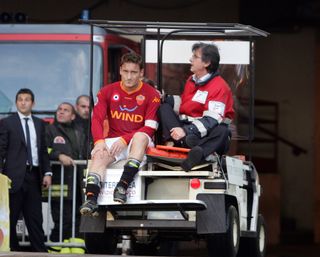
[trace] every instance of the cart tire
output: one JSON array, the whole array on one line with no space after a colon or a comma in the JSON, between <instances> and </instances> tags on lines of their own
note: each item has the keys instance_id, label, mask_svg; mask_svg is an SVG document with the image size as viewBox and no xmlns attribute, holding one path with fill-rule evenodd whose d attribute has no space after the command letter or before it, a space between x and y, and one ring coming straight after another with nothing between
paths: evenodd
<instances>
[{"instance_id":1,"label":"cart tire","mask_svg":"<svg viewBox=\"0 0 320 257\"><path fill-rule=\"evenodd\" d=\"M265 257L266 253L266 229L264 219L262 215L258 215L257 226L257 233L256 237L251 238L251 237L241 239L240 248L241 256L252 257Z\"/></svg>"},{"instance_id":2,"label":"cart tire","mask_svg":"<svg viewBox=\"0 0 320 257\"><path fill-rule=\"evenodd\" d=\"M113 230L109 230L105 229L104 233L85 233L85 242L86 248L88 253L93 254L115 254L117 250L117 236L114 232Z\"/></svg>"},{"instance_id":3,"label":"cart tire","mask_svg":"<svg viewBox=\"0 0 320 257\"><path fill-rule=\"evenodd\" d=\"M226 223L227 221L227 231L225 234L213 235L209 235L207 239L207 243L208 253L209 256L236 257L239 249L240 233L239 218L237 210L233 205L228 208L227 218Z\"/></svg>"}]
</instances>

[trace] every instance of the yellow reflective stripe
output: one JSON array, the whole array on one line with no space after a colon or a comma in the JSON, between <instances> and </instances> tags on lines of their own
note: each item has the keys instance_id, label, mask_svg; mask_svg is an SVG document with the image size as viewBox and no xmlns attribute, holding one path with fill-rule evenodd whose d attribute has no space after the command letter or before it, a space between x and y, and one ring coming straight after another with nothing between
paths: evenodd
<instances>
[{"instance_id":1,"label":"yellow reflective stripe","mask_svg":"<svg viewBox=\"0 0 320 257\"><path fill-rule=\"evenodd\" d=\"M83 176L84 178L87 177L88 171L87 167L86 169L83 169Z\"/></svg>"},{"instance_id":2,"label":"yellow reflective stripe","mask_svg":"<svg viewBox=\"0 0 320 257\"><path fill-rule=\"evenodd\" d=\"M52 191L56 190L60 190L61 189L61 185L56 184L52 184L54 185L51 185L51 189ZM68 185L64 184L63 186L63 190L68 190Z\"/></svg>"},{"instance_id":3,"label":"yellow reflective stripe","mask_svg":"<svg viewBox=\"0 0 320 257\"><path fill-rule=\"evenodd\" d=\"M51 193L51 197L60 197L60 191L54 191L52 192ZM49 196L48 191L43 191L42 193L42 197L47 198ZM68 192L66 191L63 192L63 197L68 197Z\"/></svg>"},{"instance_id":4,"label":"yellow reflective stripe","mask_svg":"<svg viewBox=\"0 0 320 257\"><path fill-rule=\"evenodd\" d=\"M50 154L53 150L53 148L48 148L50 147L47 148L48 154Z\"/></svg>"},{"instance_id":5,"label":"yellow reflective stripe","mask_svg":"<svg viewBox=\"0 0 320 257\"><path fill-rule=\"evenodd\" d=\"M52 191L51 197L60 197L60 191L54 191L53 193ZM63 192L63 197L67 197L68 196L68 192L63 191L65 192Z\"/></svg>"}]
</instances>

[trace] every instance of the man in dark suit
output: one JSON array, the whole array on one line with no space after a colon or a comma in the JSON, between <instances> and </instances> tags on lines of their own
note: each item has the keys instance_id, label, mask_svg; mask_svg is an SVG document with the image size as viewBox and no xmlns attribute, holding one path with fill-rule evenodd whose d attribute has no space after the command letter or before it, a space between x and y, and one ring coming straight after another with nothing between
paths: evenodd
<instances>
[{"instance_id":1,"label":"man in dark suit","mask_svg":"<svg viewBox=\"0 0 320 257\"><path fill-rule=\"evenodd\" d=\"M43 220L42 215L41 190L41 185L48 188L51 184L51 179L52 173L50 167L49 159L45 142L45 126L43 121L30 114L34 105L34 94L30 89L24 88L18 91L16 95L16 101L17 113L0 120L0 171L11 179L12 183L9 193L10 223L10 247L12 251L19 251L19 246L16 231L16 226L19 216L22 212L29 234L29 238L33 251L46 252L47 250L44 243L45 239L42 224Z\"/></svg>"}]
</instances>

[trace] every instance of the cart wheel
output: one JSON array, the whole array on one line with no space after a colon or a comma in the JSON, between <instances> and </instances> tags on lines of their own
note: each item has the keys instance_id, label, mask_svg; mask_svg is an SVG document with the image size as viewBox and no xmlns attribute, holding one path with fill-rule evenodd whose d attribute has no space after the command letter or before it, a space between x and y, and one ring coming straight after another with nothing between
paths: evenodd
<instances>
[{"instance_id":1,"label":"cart wheel","mask_svg":"<svg viewBox=\"0 0 320 257\"><path fill-rule=\"evenodd\" d=\"M266 231L264 219L262 215L258 215L257 226L257 234L255 237L251 238L252 237L244 238L242 239L240 245L241 251L241 256L250 257L265 257L266 251Z\"/></svg>"},{"instance_id":2,"label":"cart wheel","mask_svg":"<svg viewBox=\"0 0 320 257\"><path fill-rule=\"evenodd\" d=\"M238 252L239 246L240 235L239 218L237 210L233 205L228 208L227 219L227 232L222 235L212 235L208 236L207 243L208 252L209 256L233 257L236 257Z\"/></svg>"},{"instance_id":3,"label":"cart wheel","mask_svg":"<svg viewBox=\"0 0 320 257\"><path fill-rule=\"evenodd\" d=\"M85 242L86 248L88 253L95 254L115 254L117 249L117 236L114 232L113 230L105 230L105 232L103 233L85 233Z\"/></svg>"}]
</instances>

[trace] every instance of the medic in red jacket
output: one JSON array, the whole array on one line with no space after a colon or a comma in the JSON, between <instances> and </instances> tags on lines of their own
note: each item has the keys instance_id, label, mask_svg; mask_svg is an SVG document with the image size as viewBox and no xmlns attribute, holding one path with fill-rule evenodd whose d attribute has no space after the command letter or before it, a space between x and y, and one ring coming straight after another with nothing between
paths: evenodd
<instances>
[{"instance_id":1,"label":"medic in red jacket","mask_svg":"<svg viewBox=\"0 0 320 257\"><path fill-rule=\"evenodd\" d=\"M199 136L203 137L207 135L207 131L211 129L222 122L230 123L234 117L233 100L232 93L228 85L221 76L217 73L213 74L208 74L208 78L202 83L197 84L192 77L189 78L185 86L185 88L181 96L181 104L179 110L180 117L182 120L187 119L192 122L192 124L184 126L185 131L186 130L196 130L192 132L200 135Z\"/></svg>"},{"instance_id":2,"label":"medic in red jacket","mask_svg":"<svg viewBox=\"0 0 320 257\"><path fill-rule=\"evenodd\" d=\"M159 110L159 115L162 126L162 140L168 145L182 146L191 148L187 158L180 164L185 171L189 171L194 167L205 161L210 154L215 153L222 155L228 151L230 138L231 134L229 129L229 125L234 117L233 100L232 93L228 85L219 74L218 69L220 62L220 55L217 45L198 42L192 46L192 55L190 59L190 71L194 73L187 81L183 92L180 97L176 96L167 96L164 101Z\"/></svg>"}]
</instances>

